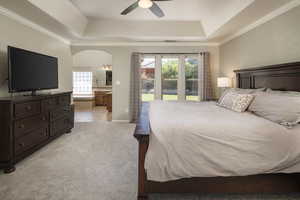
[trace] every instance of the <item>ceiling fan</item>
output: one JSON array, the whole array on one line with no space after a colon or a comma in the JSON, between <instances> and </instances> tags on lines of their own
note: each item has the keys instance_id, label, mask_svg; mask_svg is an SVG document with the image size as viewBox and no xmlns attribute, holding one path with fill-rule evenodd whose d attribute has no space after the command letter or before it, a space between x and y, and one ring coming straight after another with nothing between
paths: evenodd
<instances>
[{"instance_id":1,"label":"ceiling fan","mask_svg":"<svg viewBox=\"0 0 300 200\"><path fill-rule=\"evenodd\" d=\"M127 8L120 14L122 15L126 15L134 10L139 7L147 9L150 9L154 15L155 13L155 15L160 18L165 16L164 12L162 10L158 5L158 4L154 2L159 1L173 1L171 0L138 0Z\"/></svg>"}]
</instances>

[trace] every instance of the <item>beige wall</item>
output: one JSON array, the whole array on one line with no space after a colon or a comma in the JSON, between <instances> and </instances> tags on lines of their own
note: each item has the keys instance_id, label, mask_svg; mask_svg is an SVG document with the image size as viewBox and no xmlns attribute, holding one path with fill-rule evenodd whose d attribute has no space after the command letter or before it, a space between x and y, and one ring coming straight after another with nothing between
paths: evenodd
<instances>
[{"instance_id":1,"label":"beige wall","mask_svg":"<svg viewBox=\"0 0 300 200\"><path fill-rule=\"evenodd\" d=\"M88 51L83 51L74 55L73 58L73 66L76 67L101 67L104 65L111 65L112 63L112 55L104 51L92 51L86 50Z\"/></svg>"},{"instance_id":2,"label":"beige wall","mask_svg":"<svg viewBox=\"0 0 300 200\"><path fill-rule=\"evenodd\" d=\"M191 47L169 47L165 46L159 47L120 47L98 46L71 46L72 55L84 50L103 50L109 52L113 57L113 116L113 120L129 120L129 115L128 111L129 107L129 100L130 72L130 68L131 56L132 52L153 53L171 53L200 52L207 51L211 53L211 63L213 78L214 85L216 85L216 79L219 72L219 48L213 46ZM116 85L116 81L120 81L121 85Z\"/></svg>"},{"instance_id":3,"label":"beige wall","mask_svg":"<svg viewBox=\"0 0 300 200\"><path fill-rule=\"evenodd\" d=\"M228 42L220 47L220 75L231 77L235 77L233 70L238 69L252 67L256 67L265 65L285 63L287 62L300 61L300 7L296 7L288 12L275 18L268 22L233 40Z\"/></svg>"},{"instance_id":4,"label":"beige wall","mask_svg":"<svg viewBox=\"0 0 300 200\"><path fill-rule=\"evenodd\" d=\"M59 91L68 91L72 90L72 57L70 49L70 46L66 44L40 32L32 29L0 14L0 22L1 26L0 35L0 96L8 96L8 89L6 80L8 76L7 69L7 46L9 45L33 51L45 54L52 56L58 57L59 63Z\"/></svg>"}]
</instances>

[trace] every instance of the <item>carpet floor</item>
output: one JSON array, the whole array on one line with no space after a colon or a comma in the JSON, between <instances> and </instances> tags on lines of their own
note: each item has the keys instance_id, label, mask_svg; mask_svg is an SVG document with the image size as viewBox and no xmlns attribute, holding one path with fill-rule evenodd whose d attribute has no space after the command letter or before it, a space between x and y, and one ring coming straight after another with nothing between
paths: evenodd
<instances>
[{"instance_id":1,"label":"carpet floor","mask_svg":"<svg viewBox=\"0 0 300 200\"><path fill-rule=\"evenodd\" d=\"M77 123L71 134L64 135L16 165L17 169L13 174L6 174L0 173L0 200L135 200L137 191L137 142L132 136L135 126L134 124L116 123L100 121L88 123ZM293 200L300 199L300 194L282 195L194 195L151 195L149 200L260 200L264 199L271 200Z\"/></svg>"}]
</instances>

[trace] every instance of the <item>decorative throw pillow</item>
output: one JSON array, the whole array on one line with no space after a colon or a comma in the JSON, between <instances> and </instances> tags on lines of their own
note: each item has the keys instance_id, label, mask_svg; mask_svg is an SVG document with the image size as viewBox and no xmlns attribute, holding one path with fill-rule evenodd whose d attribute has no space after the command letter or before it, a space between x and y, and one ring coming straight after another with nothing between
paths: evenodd
<instances>
[{"instance_id":1,"label":"decorative throw pillow","mask_svg":"<svg viewBox=\"0 0 300 200\"><path fill-rule=\"evenodd\" d=\"M220 103L228 92L235 92L239 94L253 94L258 92L262 92L266 91L266 88L250 89L235 88L231 88L229 89L228 89L224 91L219 99L218 103L220 104Z\"/></svg>"},{"instance_id":2,"label":"decorative throw pillow","mask_svg":"<svg viewBox=\"0 0 300 200\"><path fill-rule=\"evenodd\" d=\"M233 110L237 112L245 112L247 110L251 103L254 98L254 95L248 94L238 94L236 98L234 99L232 109Z\"/></svg>"},{"instance_id":3,"label":"decorative throw pillow","mask_svg":"<svg viewBox=\"0 0 300 200\"><path fill-rule=\"evenodd\" d=\"M218 103L218 105L232 110L238 112L245 112L251 103L254 98L254 95L248 94L240 94L236 92L230 91L232 92L227 92L221 101L221 102Z\"/></svg>"},{"instance_id":4,"label":"decorative throw pillow","mask_svg":"<svg viewBox=\"0 0 300 200\"><path fill-rule=\"evenodd\" d=\"M250 111L259 116L287 127L290 128L296 125L300 122L300 97L296 95L287 95L267 93L261 93L258 95L256 95L255 99L254 99L249 108L249 112Z\"/></svg>"}]
</instances>

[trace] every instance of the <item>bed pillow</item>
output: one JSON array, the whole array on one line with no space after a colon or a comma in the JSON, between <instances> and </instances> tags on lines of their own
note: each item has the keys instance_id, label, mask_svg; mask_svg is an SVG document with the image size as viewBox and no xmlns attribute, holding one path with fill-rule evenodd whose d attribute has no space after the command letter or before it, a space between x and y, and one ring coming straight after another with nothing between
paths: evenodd
<instances>
[{"instance_id":1,"label":"bed pillow","mask_svg":"<svg viewBox=\"0 0 300 200\"><path fill-rule=\"evenodd\" d=\"M253 113L259 116L287 127L290 128L296 125L300 122L300 98L299 96L291 95L273 94L265 92L266 93L261 93L257 94L250 106L248 110Z\"/></svg>"},{"instance_id":2,"label":"bed pillow","mask_svg":"<svg viewBox=\"0 0 300 200\"><path fill-rule=\"evenodd\" d=\"M253 94L258 92L262 92L266 91L266 88L253 89L249 89L235 88L232 88L228 89L224 91L219 99L218 104L220 104L220 103L223 99L225 95L229 92L235 92L239 94Z\"/></svg>"},{"instance_id":3,"label":"bed pillow","mask_svg":"<svg viewBox=\"0 0 300 200\"><path fill-rule=\"evenodd\" d=\"M269 88L265 91L268 93L272 94L285 95L299 96L300 98L300 92L292 91L285 91L273 90Z\"/></svg>"},{"instance_id":4,"label":"bed pillow","mask_svg":"<svg viewBox=\"0 0 300 200\"><path fill-rule=\"evenodd\" d=\"M238 94L240 93L233 91L229 91L231 92L227 92L222 99L218 104L219 106L227 108L237 112L245 112L249 106L252 101L254 97L254 95L248 94Z\"/></svg>"}]
</instances>

